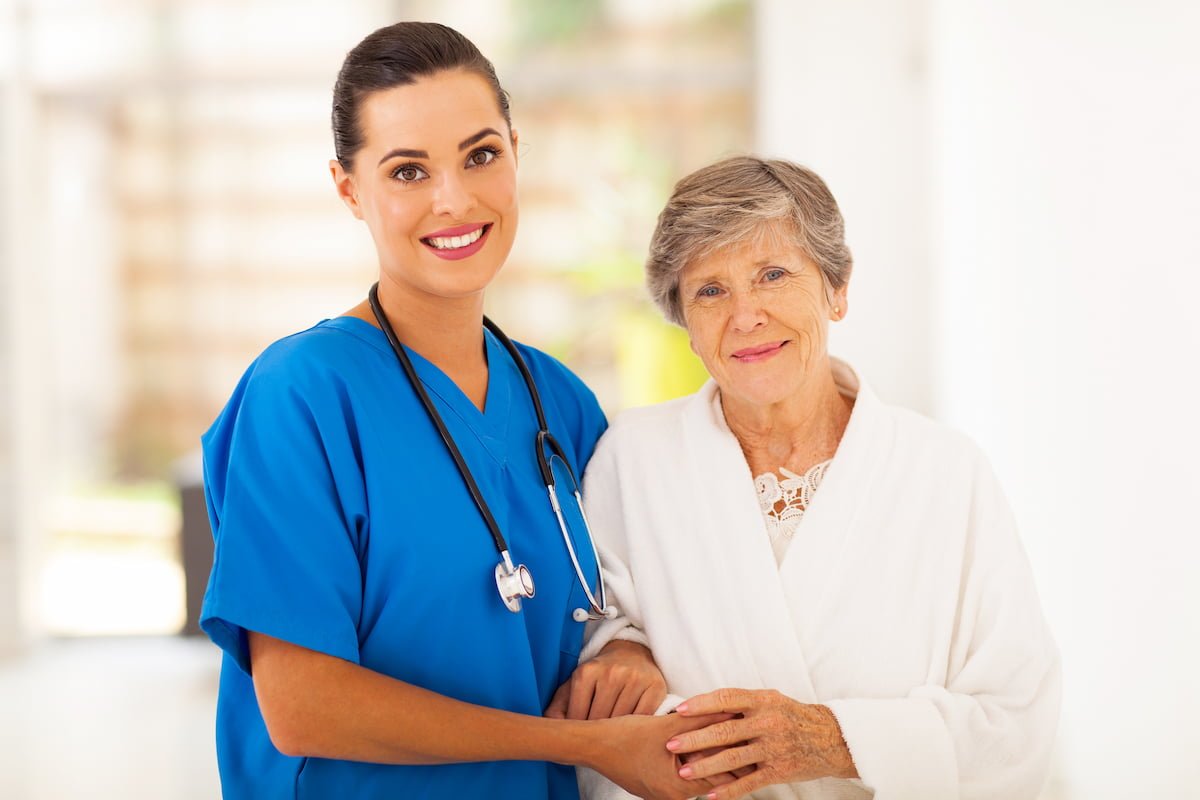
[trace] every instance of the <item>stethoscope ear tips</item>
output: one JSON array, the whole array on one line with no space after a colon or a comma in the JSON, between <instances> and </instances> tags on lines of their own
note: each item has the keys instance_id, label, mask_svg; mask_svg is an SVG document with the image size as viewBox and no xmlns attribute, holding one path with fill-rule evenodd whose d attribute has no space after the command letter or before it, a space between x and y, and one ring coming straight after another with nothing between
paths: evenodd
<instances>
[{"instance_id":1,"label":"stethoscope ear tips","mask_svg":"<svg viewBox=\"0 0 1200 800\"><path fill-rule=\"evenodd\" d=\"M597 615L590 614L586 609L578 608L574 609L572 616L573 620L580 623L583 623L593 619L615 619L619 612L615 606L608 605Z\"/></svg>"}]
</instances>

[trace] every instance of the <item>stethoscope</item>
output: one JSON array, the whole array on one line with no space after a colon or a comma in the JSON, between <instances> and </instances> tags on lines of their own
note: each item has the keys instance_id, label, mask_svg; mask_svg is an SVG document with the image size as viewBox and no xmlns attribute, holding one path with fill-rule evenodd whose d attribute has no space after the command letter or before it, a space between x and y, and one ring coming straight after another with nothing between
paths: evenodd
<instances>
[{"instance_id":1,"label":"stethoscope","mask_svg":"<svg viewBox=\"0 0 1200 800\"><path fill-rule=\"evenodd\" d=\"M482 323L502 344L520 371L532 401L537 418L539 429L536 435L536 452L539 469L578 581L586 596L590 609L575 608L571 617L578 622L615 618L618 609L607 604L606 589L598 553L584 511L578 482L563 449L548 429L539 394L528 367L516 347L497 325L485 316ZM466 462L416 373L411 361L394 331L378 299L378 282L369 290L369 301L376 319L386 336L406 375L443 440L488 528L501 559L495 570L495 583L505 606L514 613L521 611L521 598L532 598L536 592L532 576L525 564L514 566L507 544ZM561 461L571 482L571 487L595 561L598 578L599 600L594 597L584 576L555 491L556 483L550 460L556 457Z\"/></svg>"}]
</instances>

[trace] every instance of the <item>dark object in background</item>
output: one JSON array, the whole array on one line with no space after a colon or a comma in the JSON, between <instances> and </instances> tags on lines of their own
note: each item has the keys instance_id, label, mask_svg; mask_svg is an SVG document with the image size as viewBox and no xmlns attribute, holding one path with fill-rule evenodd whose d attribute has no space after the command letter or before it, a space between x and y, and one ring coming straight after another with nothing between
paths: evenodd
<instances>
[{"instance_id":1,"label":"dark object in background","mask_svg":"<svg viewBox=\"0 0 1200 800\"><path fill-rule=\"evenodd\" d=\"M185 581L185 599L186 619L181 633L186 636L202 635L199 625L201 607L213 561L214 545L204 496L202 466L200 453L196 452L179 460L175 466L175 477L180 496L181 522L181 552Z\"/></svg>"}]
</instances>

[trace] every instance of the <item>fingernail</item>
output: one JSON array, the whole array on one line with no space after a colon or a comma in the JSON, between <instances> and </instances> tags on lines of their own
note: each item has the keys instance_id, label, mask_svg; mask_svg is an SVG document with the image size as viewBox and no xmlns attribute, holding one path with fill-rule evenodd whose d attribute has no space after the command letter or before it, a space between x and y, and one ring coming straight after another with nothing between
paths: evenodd
<instances>
[{"instance_id":1,"label":"fingernail","mask_svg":"<svg viewBox=\"0 0 1200 800\"><path fill-rule=\"evenodd\" d=\"M686 779L691 778L693 774L693 768L689 765L685 765L680 769L678 773L680 777Z\"/></svg>"},{"instance_id":2,"label":"fingernail","mask_svg":"<svg viewBox=\"0 0 1200 800\"><path fill-rule=\"evenodd\" d=\"M686 713L688 709L687 708L687 703L685 702L680 704L675 708L676 712L681 713Z\"/></svg>"},{"instance_id":3,"label":"fingernail","mask_svg":"<svg viewBox=\"0 0 1200 800\"><path fill-rule=\"evenodd\" d=\"M677 738L673 738L666 743L666 748L670 751L674 751L680 748L681 742Z\"/></svg>"},{"instance_id":4,"label":"fingernail","mask_svg":"<svg viewBox=\"0 0 1200 800\"><path fill-rule=\"evenodd\" d=\"M707 795L706 796L706 800L717 800L718 796L716 792L712 792Z\"/></svg>"}]
</instances>

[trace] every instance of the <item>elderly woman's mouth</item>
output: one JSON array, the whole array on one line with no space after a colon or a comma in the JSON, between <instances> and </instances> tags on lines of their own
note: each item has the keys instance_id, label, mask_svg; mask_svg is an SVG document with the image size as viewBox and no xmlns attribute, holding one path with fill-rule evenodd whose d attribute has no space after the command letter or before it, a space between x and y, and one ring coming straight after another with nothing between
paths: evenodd
<instances>
[{"instance_id":1,"label":"elderly woman's mouth","mask_svg":"<svg viewBox=\"0 0 1200 800\"><path fill-rule=\"evenodd\" d=\"M733 353L732 357L744 363L766 360L772 357L778 353L789 343L788 340L784 340L741 349Z\"/></svg>"}]
</instances>

